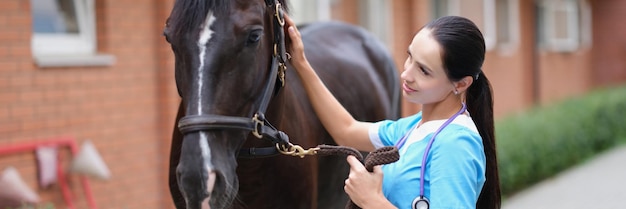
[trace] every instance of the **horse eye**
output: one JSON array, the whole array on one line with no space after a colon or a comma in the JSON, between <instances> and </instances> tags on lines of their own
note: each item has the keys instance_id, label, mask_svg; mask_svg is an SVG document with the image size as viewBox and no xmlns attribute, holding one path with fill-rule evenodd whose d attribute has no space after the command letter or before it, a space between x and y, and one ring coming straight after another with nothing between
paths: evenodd
<instances>
[{"instance_id":1,"label":"horse eye","mask_svg":"<svg viewBox=\"0 0 626 209\"><path fill-rule=\"evenodd\" d=\"M262 30L258 29L250 32L248 36L247 43L248 45L253 44L255 44L259 42L263 34L262 35Z\"/></svg>"}]
</instances>

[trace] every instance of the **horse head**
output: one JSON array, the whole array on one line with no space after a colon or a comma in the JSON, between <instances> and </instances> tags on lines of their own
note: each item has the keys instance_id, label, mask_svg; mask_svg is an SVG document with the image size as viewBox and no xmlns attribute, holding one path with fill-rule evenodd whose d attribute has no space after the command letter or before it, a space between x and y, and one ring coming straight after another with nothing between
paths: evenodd
<instances>
[{"instance_id":1,"label":"horse head","mask_svg":"<svg viewBox=\"0 0 626 209\"><path fill-rule=\"evenodd\" d=\"M208 206L214 209L228 208L236 197L238 186L236 171L238 152L251 132L260 137L270 133L262 132L264 119L263 114L274 91L276 86L280 86L280 69L284 69L284 60L276 59L284 57L284 44L275 44L284 37L282 26L282 3L276 0L256 1L230 0L176 0L164 31L164 35L170 44L175 57L175 78L178 92L182 99L183 117L178 123L179 130L183 136L179 161L176 170L176 178L179 189L185 200L186 208L199 208ZM281 135L275 131L272 135Z\"/></svg>"}]
</instances>

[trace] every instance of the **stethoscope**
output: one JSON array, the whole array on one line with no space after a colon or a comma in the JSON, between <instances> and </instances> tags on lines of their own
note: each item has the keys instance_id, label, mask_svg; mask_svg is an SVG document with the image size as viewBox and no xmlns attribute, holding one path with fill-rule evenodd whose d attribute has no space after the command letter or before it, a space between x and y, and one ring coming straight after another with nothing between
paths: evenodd
<instances>
[{"instance_id":1,"label":"stethoscope","mask_svg":"<svg viewBox=\"0 0 626 209\"><path fill-rule=\"evenodd\" d=\"M458 116L466 111L466 107L465 103L462 103L462 108L456 113L444 122L434 133L428 143L425 149L422 160L422 164L420 172L420 195L413 200L412 205L412 209L429 209L429 201L424 195L424 178L426 163L427 156L436 136L448 125ZM407 132L396 144L398 150L403 146L406 141L412 130L416 129L417 125Z\"/></svg>"}]
</instances>

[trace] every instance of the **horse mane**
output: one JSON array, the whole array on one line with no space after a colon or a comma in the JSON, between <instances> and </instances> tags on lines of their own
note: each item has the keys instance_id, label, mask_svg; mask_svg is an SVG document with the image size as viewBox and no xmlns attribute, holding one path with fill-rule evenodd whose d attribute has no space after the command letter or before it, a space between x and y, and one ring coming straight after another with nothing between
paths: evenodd
<instances>
[{"instance_id":1,"label":"horse mane","mask_svg":"<svg viewBox=\"0 0 626 209\"><path fill-rule=\"evenodd\" d=\"M176 0L173 7L168 23L172 26L172 32L176 35L186 34L198 29L204 22L209 10L217 12L225 12L230 11L231 3L232 0ZM283 10L288 11L287 0L278 0L282 4Z\"/></svg>"}]
</instances>

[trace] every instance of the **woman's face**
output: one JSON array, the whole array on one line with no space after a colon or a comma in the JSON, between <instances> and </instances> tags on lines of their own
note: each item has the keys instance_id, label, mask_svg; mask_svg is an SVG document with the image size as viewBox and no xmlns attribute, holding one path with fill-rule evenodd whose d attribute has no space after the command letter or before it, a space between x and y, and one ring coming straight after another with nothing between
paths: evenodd
<instances>
[{"instance_id":1,"label":"woman's face","mask_svg":"<svg viewBox=\"0 0 626 209\"><path fill-rule=\"evenodd\" d=\"M415 35L408 49L408 57L405 62L404 66L404 70L401 75L403 94L407 100L414 103L423 104L437 103L443 100L454 91L454 87L452 83L448 78L444 70L441 58L441 48L439 44L431 35L430 29L424 28Z\"/></svg>"}]
</instances>

